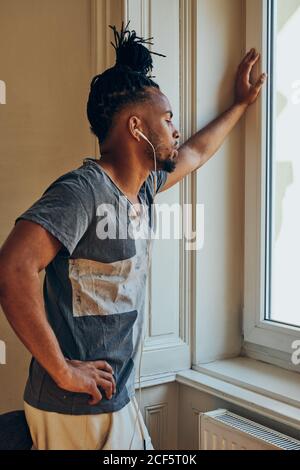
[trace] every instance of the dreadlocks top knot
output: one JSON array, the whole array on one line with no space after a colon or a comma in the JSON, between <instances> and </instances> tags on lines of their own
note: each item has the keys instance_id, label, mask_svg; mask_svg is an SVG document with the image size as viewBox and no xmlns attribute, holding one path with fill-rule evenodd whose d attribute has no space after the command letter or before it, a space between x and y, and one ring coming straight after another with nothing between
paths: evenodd
<instances>
[{"instance_id":1,"label":"dreadlocks top knot","mask_svg":"<svg viewBox=\"0 0 300 470\"><path fill-rule=\"evenodd\" d=\"M144 39L136 35L136 30L131 31L127 30L130 20L124 30L124 22L122 22L122 26L120 34L116 31L116 27L109 25L109 27L113 30L115 39L115 44L111 43L116 51L116 66L127 66L137 72L147 75L153 68L153 64L151 54L155 54L163 57L167 57L165 55L150 51L144 46L141 44L154 44L150 41L154 37Z\"/></svg>"},{"instance_id":2,"label":"dreadlocks top knot","mask_svg":"<svg viewBox=\"0 0 300 470\"><path fill-rule=\"evenodd\" d=\"M155 54L163 57L167 56L150 51L143 44L151 44L150 39L144 39L137 36L134 30L130 32L127 28L129 24L124 28L124 24L122 21L122 28L120 33L116 32L116 27L109 25L114 32L115 40L115 44L111 43L115 49L116 53L116 62L114 66L106 70L101 74L95 76L92 80L90 86L90 91L87 106L87 114L90 124L90 131L97 136L100 143L105 140L114 123L114 119L123 108L130 105L143 102L151 101L152 97L149 87L160 89L158 84L154 82L149 74L153 67L151 54Z\"/></svg>"}]
</instances>

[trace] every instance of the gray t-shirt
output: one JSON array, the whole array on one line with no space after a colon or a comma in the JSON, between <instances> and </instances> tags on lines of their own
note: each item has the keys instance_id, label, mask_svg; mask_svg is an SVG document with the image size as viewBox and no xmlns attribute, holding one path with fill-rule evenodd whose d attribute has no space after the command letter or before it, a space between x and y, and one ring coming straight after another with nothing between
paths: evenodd
<instances>
[{"instance_id":1,"label":"gray t-shirt","mask_svg":"<svg viewBox=\"0 0 300 470\"><path fill-rule=\"evenodd\" d=\"M80 167L63 175L53 182L36 202L15 220L25 219L38 223L59 240L63 246L46 268L43 289L44 303L48 320L57 338L65 358L84 361L105 360L113 367L117 393L109 401L101 386L102 400L96 405L88 405L89 394L70 392L60 388L36 360L32 358L23 399L31 405L42 410L78 415L114 412L124 407L135 394L135 372L138 365L144 327L144 307L150 238L131 235L140 232L128 231L131 221L138 220L153 229L154 172L150 173L139 193L139 198L146 208L143 219L134 219L131 204L95 159L86 158ZM168 174L160 169L157 173L157 191L162 187Z\"/></svg>"}]
</instances>

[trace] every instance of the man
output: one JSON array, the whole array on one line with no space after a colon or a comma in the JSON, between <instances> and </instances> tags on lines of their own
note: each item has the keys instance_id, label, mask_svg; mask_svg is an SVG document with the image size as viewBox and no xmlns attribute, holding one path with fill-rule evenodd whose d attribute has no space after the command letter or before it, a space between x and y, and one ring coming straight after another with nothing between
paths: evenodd
<instances>
[{"instance_id":1,"label":"man","mask_svg":"<svg viewBox=\"0 0 300 470\"><path fill-rule=\"evenodd\" d=\"M151 208L156 193L168 189L205 163L218 149L234 126L258 96L266 77L262 74L254 85L250 83L250 73L260 55L253 49L245 56L237 71L234 104L214 121L191 137L178 148L179 133L172 121L173 113L168 99L148 74L152 67L151 54L134 32L124 31L122 26L121 35L115 32L117 64L92 80L87 110L92 132L99 138L101 160L87 158L82 166L63 175L51 184L40 199L18 218L0 253L0 298L3 309L13 329L33 356L24 395L24 406L35 449L105 449L154 448L140 413L138 414L140 431L136 431L135 371L142 340L145 285L149 258L149 244L147 239L124 236L132 220L127 213L123 218L121 212L143 207L146 211L135 212L133 219L145 227L153 227ZM46 270L42 296L40 292L39 271ZM113 229L106 238L106 228L114 218Z\"/></svg>"}]
</instances>

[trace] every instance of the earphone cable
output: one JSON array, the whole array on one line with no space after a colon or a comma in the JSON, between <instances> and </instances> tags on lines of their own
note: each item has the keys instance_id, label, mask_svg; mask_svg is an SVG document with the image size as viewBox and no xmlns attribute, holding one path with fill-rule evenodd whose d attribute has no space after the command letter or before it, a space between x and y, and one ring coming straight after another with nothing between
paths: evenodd
<instances>
[{"instance_id":1,"label":"earphone cable","mask_svg":"<svg viewBox=\"0 0 300 470\"><path fill-rule=\"evenodd\" d=\"M156 195L157 187L157 172L156 155L154 147L148 139L144 136L145 140L147 140L151 146L153 150L154 156L154 191L152 203L153 214L154 214L152 221L153 221L153 229L154 227L153 233L154 235L156 228L156 209L154 200ZM132 444L135 432L136 427L136 423L138 419L138 414L140 409L141 399L141 364L144 345L146 336L146 332L144 332L143 340L141 345L141 349L139 365L139 403L137 402L138 406L135 422L134 429L129 448L130 450ZM147 270L149 274L152 258L152 249L153 245L152 234L152 230L150 230L150 239L148 243L147 250ZM139 424L143 438L143 442L144 450L146 450L146 443L144 434L139 420ZM151 295L149 298L149 309L151 309ZM146 195L144 195L145 199L146 202Z\"/></svg>"}]
</instances>

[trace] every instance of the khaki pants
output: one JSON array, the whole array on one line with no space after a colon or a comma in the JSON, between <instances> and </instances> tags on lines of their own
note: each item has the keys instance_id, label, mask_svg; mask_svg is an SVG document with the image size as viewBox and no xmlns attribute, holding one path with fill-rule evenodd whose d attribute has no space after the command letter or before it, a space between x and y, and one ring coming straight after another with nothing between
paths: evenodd
<instances>
[{"instance_id":1,"label":"khaki pants","mask_svg":"<svg viewBox=\"0 0 300 470\"><path fill-rule=\"evenodd\" d=\"M24 409L33 442L32 450L143 450L143 443L142 428L146 443L146 449L153 450L152 442L140 411L139 411L137 420L137 401L134 396L129 403L119 411L92 415L69 415L53 412L44 411L33 407L24 401Z\"/></svg>"}]
</instances>

